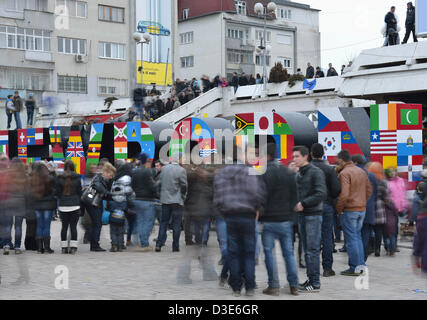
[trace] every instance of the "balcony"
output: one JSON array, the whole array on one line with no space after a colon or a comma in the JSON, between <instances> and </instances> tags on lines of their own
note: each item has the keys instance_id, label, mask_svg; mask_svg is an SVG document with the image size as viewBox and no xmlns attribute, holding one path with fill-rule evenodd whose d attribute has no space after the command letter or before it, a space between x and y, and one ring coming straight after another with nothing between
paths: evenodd
<instances>
[{"instance_id":1,"label":"balcony","mask_svg":"<svg viewBox=\"0 0 427 320\"><path fill-rule=\"evenodd\" d=\"M226 38L225 41L226 49L230 49L239 50L249 51L253 52L255 50L255 46L249 41L244 40L240 39Z\"/></svg>"},{"instance_id":2,"label":"balcony","mask_svg":"<svg viewBox=\"0 0 427 320\"><path fill-rule=\"evenodd\" d=\"M46 12L29 10L24 10L24 21L20 22L21 21L17 21L17 25L20 27L25 28L32 28L36 29L49 30L53 31L54 29L54 14L50 12Z\"/></svg>"}]
</instances>

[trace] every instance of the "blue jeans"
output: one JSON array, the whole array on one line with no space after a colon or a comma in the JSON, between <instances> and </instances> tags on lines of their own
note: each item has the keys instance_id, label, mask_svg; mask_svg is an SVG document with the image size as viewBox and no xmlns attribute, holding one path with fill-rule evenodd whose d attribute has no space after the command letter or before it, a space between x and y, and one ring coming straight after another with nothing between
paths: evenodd
<instances>
[{"instance_id":1,"label":"blue jeans","mask_svg":"<svg viewBox=\"0 0 427 320\"><path fill-rule=\"evenodd\" d=\"M350 271L354 272L357 266L365 266L364 253L363 244L361 234L361 232L365 215L365 212L344 212L341 217L347 251L349 257L349 261Z\"/></svg>"},{"instance_id":2,"label":"blue jeans","mask_svg":"<svg viewBox=\"0 0 427 320\"><path fill-rule=\"evenodd\" d=\"M155 220L155 212L154 203L149 201L135 200L134 202L135 206L136 218L136 225L137 231L139 235L141 246L145 247L149 246L149 237L153 228Z\"/></svg>"},{"instance_id":3,"label":"blue jeans","mask_svg":"<svg viewBox=\"0 0 427 320\"><path fill-rule=\"evenodd\" d=\"M13 218L12 216L8 216L2 215L4 216L0 216L0 247L8 247L12 249L13 245L11 241L11 230L13 222Z\"/></svg>"},{"instance_id":4,"label":"blue jeans","mask_svg":"<svg viewBox=\"0 0 427 320\"><path fill-rule=\"evenodd\" d=\"M114 245L122 247L124 244L124 233L125 229L124 222L122 223L118 223L110 222L110 230L111 244Z\"/></svg>"},{"instance_id":5,"label":"blue jeans","mask_svg":"<svg viewBox=\"0 0 427 320\"><path fill-rule=\"evenodd\" d=\"M143 115L144 105L142 104L135 104L135 108L141 120L145 119L144 118Z\"/></svg>"},{"instance_id":6,"label":"blue jeans","mask_svg":"<svg viewBox=\"0 0 427 320\"><path fill-rule=\"evenodd\" d=\"M156 218L160 226L161 220L162 210L162 206L158 200L157 200L155 201L154 202L155 214L155 218Z\"/></svg>"},{"instance_id":7,"label":"blue jeans","mask_svg":"<svg viewBox=\"0 0 427 320\"><path fill-rule=\"evenodd\" d=\"M157 240L156 247L161 247L165 244L167 237L167 231L170 218L172 218L173 232L173 242L172 247L174 251L179 250L179 242L182 226L181 228L184 207L178 204L162 204L162 217L160 226Z\"/></svg>"},{"instance_id":8,"label":"blue jeans","mask_svg":"<svg viewBox=\"0 0 427 320\"><path fill-rule=\"evenodd\" d=\"M22 225L24 217L20 216L16 216L14 217L15 237L15 243L14 247L17 248L21 248L22 232Z\"/></svg>"},{"instance_id":9,"label":"blue jeans","mask_svg":"<svg viewBox=\"0 0 427 320\"><path fill-rule=\"evenodd\" d=\"M13 112L11 113L7 111L6 110L7 120L7 129L10 129L10 127L12 120L13 116Z\"/></svg>"},{"instance_id":10,"label":"blue jeans","mask_svg":"<svg viewBox=\"0 0 427 320\"><path fill-rule=\"evenodd\" d=\"M307 271L307 275L308 279L312 285L316 286L320 286L320 252L321 236L322 216L307 216L300 214L298 218L299 230L302 239L305 256L306 265Z\"/></svg>"},{"instance_id":11,"label":"blue jeans","mask_svg":"<svg viewBox=\"0 0 427 320\"><path fill-rule=\"evenodd\" d=\"M255 226L256 245L255 248L255 259L258 259L259 257L261 244L259 230L258 225L258 221Z\"/></svg>"},{"instance_id":12,"label":"blue jeans","mask_svg":"<svg viewBox=\"0 0 427 320\"><path fill-rule=\"evenodd\" d=\"M36 238L50 237L50 227L54 211L50 210L35 210L36 219L37 223L36 232Z\"/></svg>"},{"instance_id":13,"label":"blue jeans","mask_svg":"<svg viewBox=\"0 0 427 320\"><path fill-rule=\"evenodd\" d=\"M27 127L28 125L32 126L33 125L33 121L34 109L31 110L27 109Z\"/></svg>"},{"instance_id":14,"label":"blue jeans","mask_svg":"<svg viewBox=\"0 0 427 320\"><path fill-rule=\"evenodd\" d=\"M364 261L366 262L368 257L369 251L369 241L374 227L368 224L363 224L361 231L361 236L363 245L364 255Z\"/></svg>"},{"instance_id":15,"label":"blue jeans","mask_svg":"<svg viewBox=\"0 0 427 320\"><path fill-rule=\"evenodd\" d=\"M209 238L210 224L210 220L200 221L199 221L192 219L191 222L194 229L196 243L200 243L203 245L207 245L208 240Z\"/></svg>"},{"instance_id":16,"label":"blue jeans","mask_svg":"<svg viewBox=\"0 0 427 320\"><path fill-rule=\"evenodd\" d=\"M223 265L221 273L221 278L226 279L228 279L229 267L228 260L227 239L227 229L225 220L221 217L216 217L215 219L216 223L216 227L217 237L221 253L221 254Z\"/></svg>"},{"instance_id":17,"label":"blue jeans","mask_svg":"<svg viewBox=\"0 0 427 320\"><path fill-rule=\"evenodd\" d=\"M262 240L265 256L265 262L268 274L268 286L275 288L280 288L280 284L274 250L275 244L275 240L278 239L282 249L282 254L285 260L287 275L287 279L291 287L298 287L298 273L295 256L294 256L293 233L293 222L289 221L285 222L265 222L263 225Z\"/></svg>"},{"instance_id":18,"label":"blue jeans","mask_svg":"<svg viewBox=\"0 0 427 320\"><path fill-rule=\"evenodd\" d=\"M397 241L396 236L384 236L384 246L386 250L386 251L391 252L395 252L397 247Z\"/></svg>"},{"instance_id":19,"label":"blue jeans","mask_svg":"<svg viewBox=\"0 0 427 320\"><path fill-rule=\"evenodd\" d=\"M332 270L333 262L333 253L334 243L333 238L334 216L334 210L332 206L324 202L323 207L322 232L321 240L322 244L322 264L323 270Z\"/></svg>"},{"instance_id":20,"label":"blue jeans","mask_svg":"<svg viewBox=\"0 0 427 320\"><path fill-rule=\"evenodd\" d=\"M232 216L230 217L226 217L227 236L228 260L230 268L230 285L234 291L240 291L242 287L242 277L244 274L246 290L253 290L255 287L255 245L256 241L255 234L255 226L256 222L254 218L238 217Z\"/></svg>"},{"instance_id":21,"label":"blue jeans","mask_svg":"<svg viewBox=\"0 0 427 320\"><path fill-rule=\"evenodd\" d=\"M20 117L20 112L14 112L15 121L16 123L17 129L21 129L22 127L22 125Z\"/></svg>"},{"instance_id":22,"label":"blue jeans","mask_svg":"<svg viewBox=\"0 0 427 320\"><path fill-rule=\"evenodd\" d=\"M92 224L91 229L91 237L90 248L93 249L100 247L99 243L102 226L102 215L103 211L102 207L96 207L91 205L87 205L86 208L87 212L91 219Z\"/></svg>"}]
</instances>

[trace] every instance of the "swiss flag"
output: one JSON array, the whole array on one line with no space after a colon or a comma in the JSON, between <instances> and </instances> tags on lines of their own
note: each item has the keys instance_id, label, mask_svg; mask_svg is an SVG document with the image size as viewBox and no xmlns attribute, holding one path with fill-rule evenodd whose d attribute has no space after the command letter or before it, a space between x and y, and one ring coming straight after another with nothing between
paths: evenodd
<instances>
[{"instance_id":1,"label":"swiss flag","mask_svg":"<svg viewBox=\"0 0 427 320\"><path fill-rule=\"evenodd\" d=\"M26 146L27 144L27 138L26 129L18 129L18 146Z\"/></svg>"}]
</instances>

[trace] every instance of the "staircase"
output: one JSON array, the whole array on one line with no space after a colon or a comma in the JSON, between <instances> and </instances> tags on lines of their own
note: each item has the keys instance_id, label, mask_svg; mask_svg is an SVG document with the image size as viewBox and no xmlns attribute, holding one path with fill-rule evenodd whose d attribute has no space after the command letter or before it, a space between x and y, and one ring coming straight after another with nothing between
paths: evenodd
<instances>
[{"instance_id":1,"label":"staircase","mask_svg":"<svg viewBox=\"0 0 427 320\"><path fill-rule=\"evenodd\" d=\"M232 87L220 88L219 87L210 90L176 109L155 120L159 122L166 122L174 126L186 118L190 117L211 118L220 116L225 105L229 105L234 95L234 90Z\"/></svg>"}]
</instances>

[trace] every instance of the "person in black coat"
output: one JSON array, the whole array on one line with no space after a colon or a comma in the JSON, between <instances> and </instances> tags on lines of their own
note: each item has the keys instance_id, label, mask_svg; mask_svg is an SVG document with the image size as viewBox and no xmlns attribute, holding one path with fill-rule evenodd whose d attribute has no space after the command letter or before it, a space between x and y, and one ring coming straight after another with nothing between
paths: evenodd
<instances>
[{"instance_id":1,"label":"person in black coat","mask_svg":"<svg viewBox=\"0 0 427 320\"><path fill-rule=\"evenodd\" d=\"M413 2L408 2L407 7L407 15L405 23L406 31L406 33L403 41L402 44L406 44L410 36L410 35L412 31L413 35L414 42L418 42L415 31L415 8L412 3Z\"/></svg>"},{"instance_id":2,"label":"person in black coat","mask_svg":"<svg viewBox=\"0 0 427 320\"><path fill-rule=\"evenodd\" d=\"M268 286L262 293L272 295L279 295L280 291L280 284L278 280L277 267L274 257L274 252L275 240L278 239L282 249L282 254L285 260L291 294L298 295L298 273L294 251L287 248L293 248L293 227L297 222L297 216L293 209L298 202L297 193L297 187L294 172L275 161L276 147L274 143L267 144L267 168L265 174L262 176L266 187L267 197L263 213L258 220L262 223L262 241L264 249L266 262L266 266L268 273Z\"/></svg>"},{"instance_id":3,"label":"person in black coat","mask_svg":"<svg viewBox=\"0 0 427 320\"><path fill-rule=\"evenodd\" d=\"M91 251L99 252L106 251L106 250L100 247L99 243L100 235L102 227L102 199L107 200L111 200L111 186L112 178L115 176L116 169L108 162L103 165L102 170L102 174L96 174L92 181L91 185L96 191L97 195L100 197L98 205L84 205L92 221L91 239L90 246Z\"/></svg>"},{"instance_id":4,"label":"person in black coat","mask_svg":"<svg viewBox=\"0 0 427 320\"><path fill-rule=\"evenodd\" d=\"M322 256L323 276L327 277L335 275L333 268L332 270L333 262L333 233L335 209L334 208L338 197L341 191L341 185L336 172L333 168L322 160L324 153L324 147L318 143L314 143L311 148L311 155L312 159L311 164L322 170L325 176L325 179L327 191L327 198L323 204L322 233L321 242L322 240Z\"/></svg>"},{"instance_id":5,"label":"person in black coat","mask_svg":"<svg viewBox=\"0 0 427 320\"><path fill-rule=\"evenodd\" d=\"M54 172L50 172L48 167L44 162L40 162L35 165L31 178L32 206L34 209L37 223L36 232L36 240L39 253L51 253L55 252L50 248L50 225L56 211L57 206L55 177Z\"/></svg>"},{"instance_id":6,"label":"person in black coat","mask_svg":"<svg viewBox=\"0 0 427 320\"><path fill-rule=\"evenodd\" d=\"M306 76L307 80L308 79L314 78L315 72L313 65L312 67L311 64L312 63L307 63Z\"/></svg>"},{"instance_id":7,"label":"person in black coat","mask_svg":"<svg viewBox=\"0 0 427 320\"><path fill-rule=\"evenodd\" d=\"M385 22L387 26L386 28L389 41L388 44L389 46L398 44L397 43L397 35L398 37L397 28L397 22L394 14L395 10L395 6L392 6L390 12L387 13L385 17Z\"/></svg>"},{"instance_id":8,"label":"person in black coat","mask_svg":"<svg viewBox=\"0 0 427 320\"><path fill-rule=\"evenodd\" d=\"M242 73L241 77L239 79L239 86L247 86L249 84L248 79L245 73Z\"/></svg>"},{"instance_id":9,"label":"person in black coat","mask_svg":"<svg viewBox=\"0 0 427 320\"><path fill-rule=\"evenodd\" d=\"M234 71L233 76L230 83L231 86L234 87L234 92L236 92L238 88L239 84L239 80L238 76L236 72L235 73Z\"/></svg>"},{"instance_id":10,"label":"person in black coat","mask_svg":"<svg viewBox=\"0 0 427 320\"><path fill-rule=\"evenodd\" d=\"M299 216L299 229L303 242L307 271L308 280L299 286L299 290L307 292L320 291L320 256L321 234L321 229L323 210L323 203L327 198L327 189L324 175L322 170L313 165L308 162L309 151L307 147L303 146L295 146L293 149L293 159L299 170L296 177L299 201L295 208Z\"/></svg>"},{"instance_id":11,"label":"person in black coat","mask_svg":"<svg viewBox=\"0 0 427 320\"><path fill-rule=\"evenodd\" d=\"M76 173L74 163L70 160L66 160L64 166L64 173L57 178L57 196L59 200L59 212L62 223L61 236L61 243L62 253L65 254L69 253L74 255L77 250L78 245L77 234L77 226L81 211L80 210L80 200L82 193L82 188L80 176ZM71 238L70 245L68 245L67 234L69 227L71 231Z\"/></svg>"},{"instance_id":12,"label":"person in black coat","mask_svg":"<svg viewBox=\"0 0 427 320\"><path fill-rule=\"evenodd\" d=\"M315 77L317 78L321 78L325 77L324 72L319 68L321 67L317 67L316 69L316 73Z\"/></svg>"}]
</instances>

